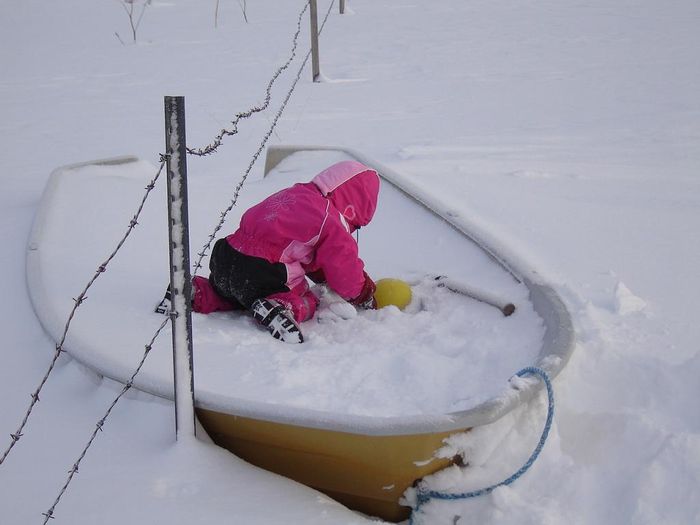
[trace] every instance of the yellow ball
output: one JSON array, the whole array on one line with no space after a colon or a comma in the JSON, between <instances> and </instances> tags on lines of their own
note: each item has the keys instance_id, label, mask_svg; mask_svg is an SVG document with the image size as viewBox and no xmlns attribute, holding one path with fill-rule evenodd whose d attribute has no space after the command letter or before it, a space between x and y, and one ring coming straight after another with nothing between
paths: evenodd
<instances>
[{"instance_id":1,"label":"yellow ball","mask_svg":"<svg viewBox=\"0 0 700 525\"><path fill-rule=\"evenodd\" d=\"M374 296L377 303L377 308L382 308L389 305L393 305L403 310L411 301L412 297L412 292L410 286L405 282L401 280L392 278L386 278L376 281L376 290Z\"/></svg>"}]
</instances>

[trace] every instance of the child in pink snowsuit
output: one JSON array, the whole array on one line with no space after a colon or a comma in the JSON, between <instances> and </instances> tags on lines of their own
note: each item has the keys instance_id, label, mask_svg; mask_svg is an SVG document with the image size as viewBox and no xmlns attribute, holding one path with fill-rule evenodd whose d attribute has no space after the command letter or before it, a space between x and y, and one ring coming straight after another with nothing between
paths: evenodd
<instances>
[{"instance_id":1,"label":"child in pink snowsuit","mask_svg":"<svg viewBox=\"0 0 700 525\"><path fill-rule=\"evenodd\" d=\"M236 308L242 306L257 313L253 306L256 300L264 298L290 312L297 323L313 318L319 300L310 290L306 276L318 283L324 283L340 296L356 306L374 308L375 284L364 270L364 263L359 257L357 244L352 236L353 232L371 221L377 205L379 188L379 177L376 171L356 161L343 161L329 167L314 177L310 182L297 184L272 195L245 212L236 231L215 243L210 259L210 278L194 277L193 308L195 312L205 313Z\"/></svg>"}]
</instances>

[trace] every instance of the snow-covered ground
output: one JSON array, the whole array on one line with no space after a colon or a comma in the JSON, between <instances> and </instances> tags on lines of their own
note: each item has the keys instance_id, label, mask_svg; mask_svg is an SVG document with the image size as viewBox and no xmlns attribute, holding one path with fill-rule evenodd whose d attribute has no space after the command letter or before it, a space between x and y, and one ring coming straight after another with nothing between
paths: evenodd
<instances>
[{"instance_id":1,"label":"snow-covered ground","mask_svg":"<svg viewBox=\"0 0 700 525\"><path fill-rule=\"evenodd\" d=\"M700 413L695 406L700 370L700 326L691 305L700 288L700 97L700 5L689 0L663 4L651 1L429 2L352 0L341 17L334 6L320 41L323 82L314 84L305 70L271 142L337 144L354 147L387 164L521 254L556 287L574 316L578 342L572 361L555 382L557 406L555 425L540 459L518 483L469 502L436 502L425 506L424 523L482 522L487 523L695 523L700 521ZM53 354L53 344L43 332L30 305L25 284L25 244L49 172L59 165L131 153L156 164L163 147L163 95L186 95L189 144L203 146L238 112L262 102L267 81L288 56L302 2L248 2L246 23L237 2L221 2L218 28L214 29L214 2L154 0L145 12L136 44L130 42L128 19L116 0L45 2L0 3L0 142L3 146L0 211L3 245L2 363L0 375L0 451L8 445ZM133 391L116 407L56 510L56 523L362 523L368 521L309 489L254 468L207 444L185 440L175 446L171 403ZM98 420L122 387L61 358L20 440L0 469L0 523L41 523ZM447 470L431 482L434 487L463 492L501 480L519 467L537 441L546 409L540 399L497 422L449 443L446 455L465 449L471 468ZM270 110L244 123L214 156L190 160L190 178L221 188L218 202L205 203L192 228L214 226L288 90L298 66L296 61L275 87ZM303 20L300 50L308 47L307 20ZM329 2L319 1L319 11L325 15Z\"/></svg>"}]
</instances>

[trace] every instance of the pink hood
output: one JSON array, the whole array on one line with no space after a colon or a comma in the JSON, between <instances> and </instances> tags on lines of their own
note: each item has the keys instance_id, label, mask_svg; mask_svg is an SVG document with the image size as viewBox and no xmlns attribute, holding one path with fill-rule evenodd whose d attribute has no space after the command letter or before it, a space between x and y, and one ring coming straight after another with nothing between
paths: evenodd
<instances>
[{"instance_id":1,"label":"pink hood","mask_svg":"<svg viewBox=\"0 0 700 525\"><path fill-rule=\"evenodd\" d=\"M344 161L333 165L316 175L312 181L331 202L351 226L353 230L366 225L370 222L375 212L378 200L379 184L379 178L376 171L356 161Z\"/></svg>"}]
</instances>

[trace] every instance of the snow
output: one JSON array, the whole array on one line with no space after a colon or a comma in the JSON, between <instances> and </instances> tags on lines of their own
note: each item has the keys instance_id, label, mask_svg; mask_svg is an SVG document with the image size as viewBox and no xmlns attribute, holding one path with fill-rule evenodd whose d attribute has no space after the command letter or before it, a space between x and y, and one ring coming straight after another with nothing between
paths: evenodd
<instances>
[{"instance_id":1,"label":"snow","mask_svg":"<svg viewBox=\"0 0 700 525\"><path fill-rule=\"evenodd\" d=\"M464 214L553 283L573 314L578 339L573 358L555 382L556 420L541 456L524 478L487 496L465 502L435 502L424 506L426 523L453 523L455 516L481 523L692 523L700 521L700 418L697 406L700 330L692 304L700 287L699 169L700 9L695 2L570 2L373 2L354 0L342 16L333 10L320 39L322 83L312 83L306 70L271 140L278 143L341 144L361 150L401 173L457 214ZM146 10L135 44L122 45L114 34L129 35L128 20L116 1L42 3L34 1L0 4L3 184L0 206L3 249L3 365L0 369L0 436L16 430L55 349L36 319L25 288L25 247L42 189L55 166L131 153L156 164L163 147L163 95L186 95L190 146L205 144L238 112L259 103L273 70L287 59L301 4L266 0L248 4L247 25L235 3L221 4L217 30L213 26L213 7L193 1L153 2ZM302 486L254 468L202 441L174 440L174 413L171 403L131 390L114 410L56 511L56 523L190 523L194 521L258 523L365 523L369 520ZM121 387L62 356L20 440L0 469L0 523L32 523L50 507L86 440ZM540 397L493 424L454 439L448 452L464 451L471 468L451 468L430 481L432 487L461 492L498 482L519 468L537 443L547 407ZM189 216L193 232L210 231L270 124L273 112L240 123L238 135L226 138L218 154L189 162L193 206L204 212ZM380 258L372 262L382 276L403 276L411 269ZM272 112L280 105L292 80L291 72L273 89ZM89 209L97 188L84 188L85 209ZM388 325L404 314L378 311ZM416 355L415 367L441 367ZM318 363L296 354L305 367ZM88 264L75 252L76 267ZM357 348L347 343L348 361ZM124 209L125 226L133 209ZM76 289L60 297L69 302Z\"/></svg>"}]
</instances>

